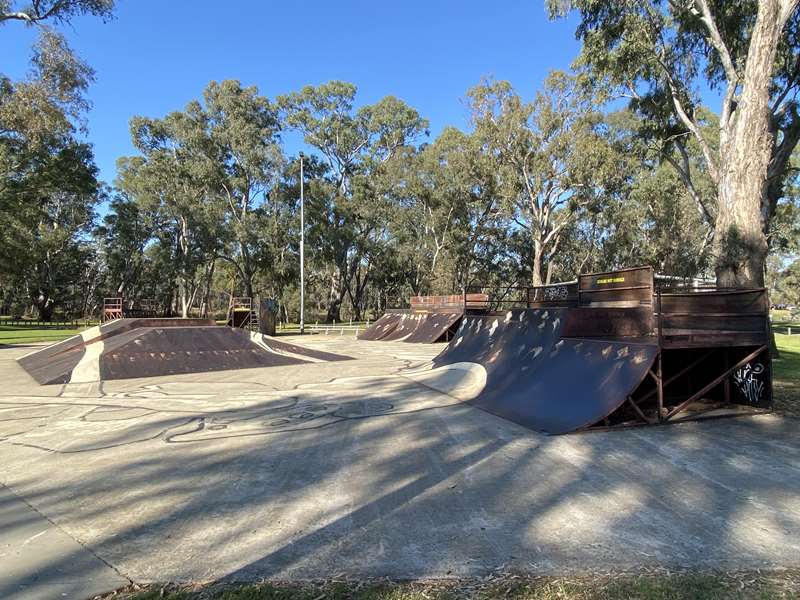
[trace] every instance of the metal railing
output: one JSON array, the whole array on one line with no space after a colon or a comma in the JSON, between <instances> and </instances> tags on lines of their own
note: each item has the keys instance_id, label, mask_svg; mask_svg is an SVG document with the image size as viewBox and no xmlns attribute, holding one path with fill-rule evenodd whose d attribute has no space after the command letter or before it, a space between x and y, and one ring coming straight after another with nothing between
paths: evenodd
<instances>
[{"instance_id":1,"label":"metal railing","mask_svg":"<svg viewBox=\"0 0 800 600\"><path fill-rule=\"evenodd\" d=\"M4 318L0 319L0 326L21 327L29 328L68 329L72 329L97 325L99 322L96 316L76 319L55 319L50 321L46 321L39 319L11 318Z\"/></svg>"},{"instance_id":2,"label":"metal railing","mask_svg":"<svg viewBox=\"0 0 800 600\"><path fill-rule=\"evenodd\" d=\"M370 326L371 322L370 320L358 322L350 321L346 323L342 322L305 324L304 331L307 334L338 335L342 336L346 334L356 336L362 331ZM299 324L295 324L287 325L285 322L278 325L278 331L282 333L300 333Z\"/></svg>"}]
</instances>

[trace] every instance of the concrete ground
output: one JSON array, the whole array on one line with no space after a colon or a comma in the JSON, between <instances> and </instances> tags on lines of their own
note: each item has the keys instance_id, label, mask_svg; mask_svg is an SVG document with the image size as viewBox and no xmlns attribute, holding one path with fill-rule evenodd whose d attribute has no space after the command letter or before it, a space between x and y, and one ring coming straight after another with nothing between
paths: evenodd
<instances>
[{"instance_id":1,"label":"concrete ground","mask_svg":"<svg viewBox=\"0 0 800 600\"><path fill-rule=\"evenodd\" d=\"M425 364L442 346L355 341L346 337L303 337L303 345L356 357L353 361L84 384L37 386L13 360L29 349L0 348L0 598L81 598L134 581L297 579L339 576L442 577L483 574L499 567L546 574L629 568L650 565L735 569L800 567L800 441L797 421L765 416L553 437L540 435L474 408L401 375L401 370Z\"/></svg>"}]
</instances>

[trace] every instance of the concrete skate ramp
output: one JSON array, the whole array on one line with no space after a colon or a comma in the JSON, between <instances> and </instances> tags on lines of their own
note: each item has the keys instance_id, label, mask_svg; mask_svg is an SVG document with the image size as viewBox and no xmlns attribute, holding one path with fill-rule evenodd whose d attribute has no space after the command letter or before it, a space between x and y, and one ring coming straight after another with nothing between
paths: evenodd
<instances>
[{"instance_id":1,"label":"concrete skate ramp","mask_svg":"<svg viewBox=\"0 0 800 600\"><path fill-rule=\"evenodd\" d=\"M435 343L441 341L445 341L446 334L454 327L463 316L463 311L444 311L440 312L431 312L423 315L413 332L407 337L403 341L411 343Z\"/></svg>"},{"instance_id":2,"label":"concrete skate ramp","mask_svg":"<svg viewBox=\"0 0 800 600\"><path fill-rule=\"evenodd\" d=\"M312 362L329 362L349 360L354 360L353 357L312 349L282 341L270 336L259 334L253 334L253 337L258 338L258 343L262 344L270 351L277 354L297 357Z\"/></svg>"},{"instance_id":3,"label":"concrete skate ramp","mask_svg":"<svg viewBox=\"0 0 800 600\"><path fill-rule=\"evenodd\" d=\"M147 318L124 318L89 328L79 334L43 348L38 349L18 359L18 363L40 384L55 383L64 383L70 380L68 375L88 352L94 353L98 350L93 345L138 328L149 327L160 327L211 326L215 325L214 321L209 319Z\"/></svg>"},{"instance_id":4,"label":"concrete skate ramp","mask_svg":"<svg viewBox=\"0 0 800 600\"><path fill-rule=\"evenodd\" d=\"M657 355L658 346L612 341L562 338L560 334L566 314L564 309L546 310L520 309L499 315L465 316L461 327L449 345L433 362L433 371L467 363L477 363L486 369L486 386L467 401L475 406L534 430L554 434L566 433L597 423L617 409L643 380Z\"/></svg>"},{"instance_id":5,"label":"concrete skate ramp","mask_svg":"<svg viewBox=\"0 0 800 600\"><path fill-rule=\"evenodd\" d=\"M398 313L386 313L357 336L359 340L373 341L382 339L396 328L400 321L402 315Z\"/></svg>"}]
</instances>

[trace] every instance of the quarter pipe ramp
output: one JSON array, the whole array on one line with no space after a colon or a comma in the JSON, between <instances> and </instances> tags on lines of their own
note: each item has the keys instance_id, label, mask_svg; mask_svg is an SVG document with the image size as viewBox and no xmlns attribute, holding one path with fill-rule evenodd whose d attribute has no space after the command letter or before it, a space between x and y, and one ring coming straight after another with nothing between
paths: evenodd
<instances>
[{"instance_id":1,"label":"quarter pipe ramp","mask_svg":"<svg viewBox=\"0 0 800 600\"><path fill-rule=\"evenodd\" d=\"M396 328L400 321L402 314L398 313L385 313L356 337L360 340L375 341L380 340L389 334Z\"/></svg>"},{"instance_id":2,"label":"quarter pipe ramp","mask_svg":"<svg viewBox=\"0 0 800 600\"><path fill-rule=\"evenodd\" d=\"M433 362L433 369L422 381L427 385L448 393L452 379L444 374L453 368L466 372L465 365L472 363L480 366L485 372L485 384L465 398L470 404L534 430L555 434L564 433L592 425L618 409L646 376L658 353L657 345L639 344L617 341L562 339L561 334L566 315L564 309L515 309L503 314L466 316L453 340ZM443 386L437 385L437 381L446 382Z\"/></svg>"},{"instance_id":3,"label":"quarter pipe ramp","mask_svg":"<svg viewBox=\"0 0 800 600\"><path fill-rule=\"evenodd\" d=\"M527 307L495 312L470 308L450 345L425 369L404 373L411 378L485 410L535 430L557 434L587 428L656 424L672 421L763 412L772 406L771 363L769 352L769 302L764 288L732 289L669 283L656 285L651 267L635 267L611 272L583 274L574 282L518 289ZM508 290L502 289L490 301L491 306L503 306Z\"/></svg>"},{"instance_id":4,"label":"quarter pipe ramp","mask_svg":"<svg viewBox=\"0 0 800 600\"><path fill-rule=\"evenodd\" d=\"M414 296L409 299L410 309L393 309L383 315L374 323L358 336L359 340L379 341L402 341L412 343L433 343L449 341L465 313L466 305L483 307L489 299L484 293L437 296Z\"/></svg>"}]
</instances>

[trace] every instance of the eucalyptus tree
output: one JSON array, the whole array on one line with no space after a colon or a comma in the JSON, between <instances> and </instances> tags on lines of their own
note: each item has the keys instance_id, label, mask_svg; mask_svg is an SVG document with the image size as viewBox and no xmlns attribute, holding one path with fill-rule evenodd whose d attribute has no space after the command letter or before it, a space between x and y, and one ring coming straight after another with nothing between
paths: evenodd
<instances>
[{"instance_id":1,"label":"eucalyptus tree","mask_svg":"<svg viewBox=\"0 0 800 600\"><path fill-rule=\"evenodd\" d=\"M228 80L220 83L211 82L204 91L203 100L190 102L184 110L171 113L162 119L137 117L131 120L132 138L141 155L119 161L118 187L145 210L158 216L157 224L164 244L174 243L182 313L187 314L205 280L207 289L217 259L225 260L237 271L244 295L253 297L255 276L270 254L272 238L264 235L265 220L268 216L271 198L280 177L283 159L279 143L279 125L276 111L269 100L259 95L255 87L242 87L238 81Z\"/></svg>"},{"instance_id":2,"label":"eucalyptus tree","mask_svg":"<svg viewBox=\"0 0 800 600\"><path fill-rule=\"evenodd\" d=\"M39 311L40 319L50 319L59 302L74 294L76 286L80 287L96 258L87 238L94 222L94 208L103 195L90 147L77 138L77 133L85 130L86 92L94 77L92 69L76 55L58 32L44 23L67 24L73 17L83 14L110 17L113 9L112 0L37 0L25 4L0 0L0 26L17 22L37 27L39 35L34 47L29 71L24 78L14 81L0 72L0 283L21 290Z\"/></svg>"},{"instance_id":3,"label":"eucalyptus tree","mask_svg":"<svg viewBox=\"0 0 800 600\"><path fill-rule=\"evenodd\" d=\"M8 0L0 0L0 23L16 21L31 25L39 25L47 21L59 24L68 23L72 18L82 15L91 15L109 19L113 14L115 0L33 0L24 4Z\"/></svg>"},{"instance_id":4,"label":"eucalyptus tree","mask_svg":"<svg viewBox=\"0 0 800 600\"><path fill-rule=\"evenodd\" d=\"M433 142L418 149L409 148L387 167L386 176L391 182L390 193L394 210L390 223L390 245L412 293L459 293L474 275L485 279L486 272L481 271L482 252L488 237L496 239L503 236L505 227L498 215L498 200L495 190L495 165L491 156L483 152L477 137L448 126ZM499 271L503 253L492 253L490 259L494 272Z\"/></svg>"},{"instance_id":5,"label":"eucalyptus tree","mask_svg":"<svg viewBox=\"0 0 800 600\"><path fill-rule=\"evenodd\" d=\"M689 138L701 148L704 166L715 186L714 229L715 269L720 286L763 285L768 244L767 235L789 171L789 159L800 138L800 119L797 96L800 86L800 17L797 0L749 0L729 3L722 0L547 0L551 16L565 15L574 8L581 17L576 36L584 43L576 64L602 98L627 95L636 109L659 125L661 135L682 157ZM704 84L721 93L721 111L713 131L707 125L699 91ZM683 157L674 164L690 193L694 183ZM699 207L711 215L711 206Z\"/></svg>"},{"instance_id":6,"label":"eucalyptus tree","mask_svg":"<svg viewBox=\"0 0 800 600\"><path fill-rule=\"evenodd\" d=\"M104 277L107 291L119 296L136 295L143 284L143 279L146 267L144 251L153 238L156 219L145 207L132 200L120 189L109 201L108 211L94 233L103 262Z\"/></svg>"},{"instance_id":7,"label":"eucalyptus tree","mask_svg":"<svg viewBox=\"0 0 800 600\"><path fill-rule=\"evenodd\" d=\"M92 76L91 69L69 52L61 37L46 34L41 37L34 48L31 69L26 79L15 82L0 76L0 277L9 284L23 289L44 320L49 320L66 286L79 275L71 269L81 270L79 255L89 260L85 237L91 229L95 215L94 208L102 194L91 148L77 139L75 134L86 106L84 95Z\"/></svg>"},{"instance_id":8,"label":"eucalyptus tree","mask_svg":"<svg viewBox=\"0 0 800 600\"><path fill-rule=\"evenodd\" d=\"M131 215L150 215L152 220L152 234L161 245L170 250L177 277L178 297L182 316L187 316L203 281L203 269L209 265L220 248L221 212L214 192L220 169L218 164L209 159L204 151L208 143L203 137L208 119L198 107L191 104L187 111L171 113L161 120L135 117L131 120L132 141L142 155L120 159L117 164L118 174L116 185L137 207L127 211ZM120 212L117 217L126 216Z\"/></svg>"},{"instance_id":9,"label":"eucalyptus tree","mask_svg":"<svg viewBox=\"0 0 800 600\"><path fill-rule=\"evenodd\" d=\"M316 87L307 85L300 91L280 98L279 103L285 114L287 125L302 132L305 142L319 152L328 167L319 190L324 199L319 223L326 225L320 241L320 252L324 252L331 266L327 307L327 320L339 319L342 302L348 295L357 315L360 310L372 263L370 257L386 234L388 212L387 183L383 176L386 166L402 150L427 132L428 123L413 109L397 98L386 97L374 104L355 109L356 86L348 83L333 81Z\"/></svg>"},{"instance_id":10,"label":"eucalyptus tree","mask_svg":"<svg viewBox=\"0 0 800 600\"><path fill-rule=\"evenodd\" d=\"M532 102L525 102L508 82L487 80L468 91L468 97L476 137L480 139L485 151L498 162L497 185L503 209L515 227L524 232L530 244L531 258L530 272L533 286L550 282L563 233L587 211L597 210L622 175L616 165L617 159L611 146L604 141L601 118L577 89L574 78L561 72L552 72Z\"/></svg>"},{"instance_id":11,"label":"eucalyptus tree","mask_svg":"<svg viewBox=\"0 0 800 600\"><path fill-rule=\"evenodd\" d=\"M227 80L220 83L211 82L204 91L202 108L196 103L191 106L202 111L207 124L204 132L197 132L203 139L207 159L219 166L219 179L215 183L216 191L225 215L225 227L233 241L234 251L219 255L235 267L241 278L245 295L252 297L254 293L254 279L259 268L264 265L269 254L263 252L274 245L274 238L264 236L264 221L272 203L278 200L276 191L285 161L280 144L280 125L277 107L265 97L260 96L256 87L244 87L236 80Z\"/></svg>"},{"instance_id":12,"label":"eucalyptus tree","mask_svg":"<svg viewBox=\"0 0 800 600\"><path fill-rule=\"evenodd\" d=\"M40 319L49 321L59 301L63 300L68 289L77 281L86 261L94 260L88 238L94 223L96 205L103 196L90 146L70 141L67 145L39 154L39 161L27 168L23 176L18 172L1 184L4 209L0 231L0 279L24 289L27 297L39 312Z\"/></svg>"}]
</instances>

